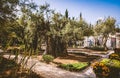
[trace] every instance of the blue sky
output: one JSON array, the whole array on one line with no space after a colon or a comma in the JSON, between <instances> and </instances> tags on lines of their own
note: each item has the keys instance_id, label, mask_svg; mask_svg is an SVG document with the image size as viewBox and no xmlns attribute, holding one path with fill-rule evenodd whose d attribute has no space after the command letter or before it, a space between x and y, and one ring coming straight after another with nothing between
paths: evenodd
<instances>
[{"instance_id":1,"label":"blue sky","mask_svg":"<svg viewBox=\"0 0 120 78\"><path fill-rule=\"evenodd\" d=\"M50 4L50 8L51 8L63 14L64 14L64 13L67 8L69 12L69 16L72 17L80 18L79 17L80 11L82 14L84 19L89 23L95 24L95 23L97 19L106 17L110 16L114 17L117 21L117 23L120 23L120 0L34 0L38 5L42 4L46 2Z\"/></svg>"}]
</instances>

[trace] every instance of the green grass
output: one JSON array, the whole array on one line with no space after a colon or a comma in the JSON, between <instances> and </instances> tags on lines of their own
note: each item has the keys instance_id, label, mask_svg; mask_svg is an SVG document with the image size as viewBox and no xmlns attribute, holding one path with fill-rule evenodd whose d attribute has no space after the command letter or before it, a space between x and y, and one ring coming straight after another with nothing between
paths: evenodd
<instances>
[{"instance_id":1,"label":"green grass","mask_svg":"<svg viewBox=\"0 0 120 78\"><path fill-rule=\"evenodd\" d=\"M58 67L60 67L67 70L72 71L82 71L80 70L84 69L89 66L89 63L87 62L78 62L80 63L67 64L62 64Z\"/></svg>"}]
</instances>

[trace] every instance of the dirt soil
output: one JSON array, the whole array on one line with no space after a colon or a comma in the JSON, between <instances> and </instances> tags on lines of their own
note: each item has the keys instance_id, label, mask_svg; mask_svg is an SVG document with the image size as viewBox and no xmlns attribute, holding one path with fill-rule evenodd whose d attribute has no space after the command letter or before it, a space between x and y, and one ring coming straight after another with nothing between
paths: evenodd
<instances>
[{"instance_id":1,"label":"dirt soil","mask_svg":"<svg viewBox=\"0 0 120 78\"><path fill-rule=\"evenodd\" d=\"M92 62L100 58L99 56L89 55L82 54L78 54L70 53L68 51L68 56L64 57L59 57L55 58L53 62L57 64L68 64L72 63L85 62ZM79 51L84 51L89 53L90 52L96 53L101 52L105 53L104 52L106 51L96 51L88 49L82 48L69 48L66 50ZM36 57L38 58L36 59L42 60L42 55L40 55Z\"/></svg>"},{"instance_id":2,"label":"dirt soil","mask_svg":"<svg viewBox=\"0 0 120 78\"><path fill-rule=\"evenodd\" d=\"M77 51L81 51L95 53L93 52L98 53L96 52L100 53L98 52L106 53L106 51L101 51L93 50L85 48L69 48L66 50L70 51L68 50Z\"/></svg>"},{"instance_id":3,"label":"dirt soil","mask_svg":"<svg viewBox=\"0 0 120 78\"><path fill-rule=\"evenodd\" d=\"M90 56L84 55L72 54L68 54L68 56L64 57L59 57L55 58L53 62L57 64L68 64L72 63L85 62L91 62L101 57L95 56ZM39 55L37 58L37 59L42 60L42 55Z\"/></svg>"}]
</instances>

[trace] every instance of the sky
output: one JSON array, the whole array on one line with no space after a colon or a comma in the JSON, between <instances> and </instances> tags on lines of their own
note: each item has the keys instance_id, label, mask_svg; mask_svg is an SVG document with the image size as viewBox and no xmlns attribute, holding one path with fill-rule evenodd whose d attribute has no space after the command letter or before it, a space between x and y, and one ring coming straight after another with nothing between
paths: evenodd
<instances>
[{"instance_id":1,"label":"sky","mask_svg":"<svg viewBox=\"0 0 120 78\"><path fill-rule=\"evenodd\" d=\"M66 9L68 9L69 15L71 17L79 18L80 13L82 13L82 15L84 19L85 20L89 23L94 24L96 23L96 20L105 18L106 17L110 16L114 17L117 21L117 24L120 24L120 0L34 0L38 5L43 4L46 2L49 4L50 4L50 8L56 10L54 11L59 12L63 14L64 14Z\"/></svg>"}]
</instances>

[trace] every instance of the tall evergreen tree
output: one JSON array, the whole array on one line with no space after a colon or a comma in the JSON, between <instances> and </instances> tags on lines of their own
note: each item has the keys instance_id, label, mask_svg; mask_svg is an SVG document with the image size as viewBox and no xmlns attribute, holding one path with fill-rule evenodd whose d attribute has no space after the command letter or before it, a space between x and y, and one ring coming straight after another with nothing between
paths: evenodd
<instances>
[{"instance_id":1,"label":"tall evergreen tree","mask_svg":"<svg viewBox=\"0 0 120 78\"><path fill-rule=\"evenodd\" d=\"M68 18L69 16L67 8L65 12L65 17Z\"/></svg>"},{"instance_id":2,"label":"tall evergreen tree","mask_svg":"<svg viewBox=\"0 0 120 78\"><path fill-rule=\"evenodd\" d=\"M82 13L80 13L80 21L82 21L83 20Z\"/></svg>"}]
</instances>

